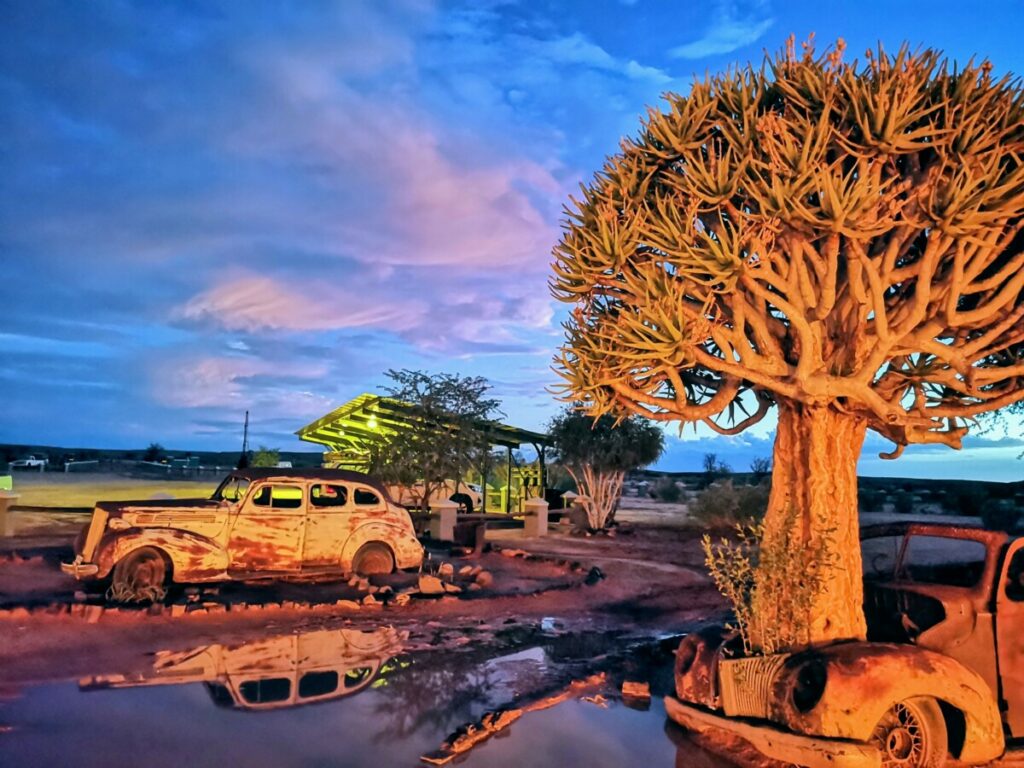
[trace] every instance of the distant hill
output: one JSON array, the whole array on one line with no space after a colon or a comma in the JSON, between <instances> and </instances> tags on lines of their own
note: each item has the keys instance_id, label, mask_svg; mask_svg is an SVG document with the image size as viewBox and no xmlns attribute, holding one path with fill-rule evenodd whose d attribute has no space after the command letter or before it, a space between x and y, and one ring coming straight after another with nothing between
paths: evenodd
<instances>
[{"instance_id":1,"label":"distant hill","mask_svg":"<svg viewBox=\"0 0 1024 768\"><path fill-rule=\"evenodd\" d=\"M51 469L59 469L68 461L114 460L141 461L146 453L147 448L126 449L70 448L66 447L22 444L0 444L0 465L28 455L42 456L48 458ZM171 449L165 449L161 455L167 460L197 457L200 464L208 466L234 467L238 461L241 451L225 451L219 452ZM322 462L322 451L301 452L291 451L280 451L279 461L290 461L294 467L319 467Z\"/></svg>"}]
</instances>

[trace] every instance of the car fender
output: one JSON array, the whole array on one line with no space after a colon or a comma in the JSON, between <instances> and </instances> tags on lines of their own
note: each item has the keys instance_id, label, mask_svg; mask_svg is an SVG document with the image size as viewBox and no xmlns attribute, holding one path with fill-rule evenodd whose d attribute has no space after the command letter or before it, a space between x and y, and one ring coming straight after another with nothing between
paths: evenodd
<instances>
[{"instance_id":1,"label":"car fender","mask_svg":"<svg viewBox=\"0 0 1024 768\"><path fill-rule=\"evenodd\" d=\"M173 570L173 581L178 582L201 581L215 579L225 576L229 563L228 554L224 547L208 538L180 530L161 528L140 528L121 532L101 543L96 561L99 566L98 576L102 578L109 574L117 563L132 551L142 547L152 547L164 552L171 561Z\"/></svg>"},{"instance_id":2,"label":"car fender","mask_svg":"<svg viewBox=\"0 0 1024 768\"><path fill-rule=\"evenodd\" d=\"M354 529L344 544L341 559L341 568L345 571L351 570L353 559L358 550L367 543L381 542L390 548L395 558L397 569L413 567L419 563L422 557L422 548L417 539L403 526L381 520L365 522Z\"/></svg>"},{"instance_id":3,"label":"car fender","mask_svg":"<svg viewBox=\"0 0 1024 768\"><path fill-rule=\"evenodd\" d=\"M848 642L796 653L789 658L774 680L771 697L771 719L797 733L867 741L881 718L895 703L916 697L930 697L954 707L963 714L965 722L964 742L958 758L965 763L987 762L1000 756L1005 748L1001 718L995 694L979 675L951 657L915 646L864 642ZM817 700L800 711L794 702L794 692L801 682L821 676L807 670L825 671L824 685Z\"/></svg>"}]
</instances>

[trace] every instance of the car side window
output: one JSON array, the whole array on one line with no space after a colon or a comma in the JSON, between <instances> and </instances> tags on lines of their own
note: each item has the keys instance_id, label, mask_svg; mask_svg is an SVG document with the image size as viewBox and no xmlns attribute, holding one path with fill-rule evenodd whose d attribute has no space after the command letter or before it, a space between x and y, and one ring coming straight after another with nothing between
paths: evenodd
<instances>
[{"instance_id":1,"label":"car side window","mask_svg":"<svg viewBox=\"0 0 1024 768\"><path fill-rule=\"evenodd\" d=\"M375 506L380 504L380 499L377 494L365 488L356 488L354 492L354 501L357 506Z\"/></svg>"},{"instance_id":2,"label":"car side window","mask_svg":"<svg viewBox=\"0 0 1024 768\"><path fill-rule=\"evenodd\" d=\"M286 509L296 509L302 506L302 488L297 486L277 485L268 484L260 488L253 497L252 503L256 506Z\"/></svg>"},{"instance_id":3,"label":"car side window","mask_svg":"<svg viewBox=\"0 0 1024 768\"><path fill-rule=\"evenodd\" d=\"M1007 598L1012 601L1019 602L1024 602L1024 549L1018 549L1014 554L1007 568L1006 576L1005 593Z\"/></svg>"},{"instance_id":4,"label":"car side window","mask_svg":"<svg viewBox=\"0 0 1024 768\"><path fill-rule=\"evenodd\" d=\"M291 681L286 678L267 678L242 682L239 688L239 692L244 700L251 704L264 704L285 701L290 697L291 687Z\"/></svg>"},{"instance_id":5,"label":"car side window","mask_svg":"<svg viewBox=\"0 0 1024 768\"><path fill-rule=\"evenodd\" d=\"M310 501L313 506L322 508L327 507L342 507L346 505L348 500L348 489L345 485L325 484L313 484L310 490Z\"/></svg>"},{"instance_id":6,"label":"car side window","mask_svg":"<svg viewBox=\"0 0 1024 768\"><path fill-rule=\"evenodd\" d=\"M339 688L339 677L337 671L323 671L319 672L308 672L299 679L298 692L300 698L318 697L333 693Z\"/></svg>"}]
</instances>

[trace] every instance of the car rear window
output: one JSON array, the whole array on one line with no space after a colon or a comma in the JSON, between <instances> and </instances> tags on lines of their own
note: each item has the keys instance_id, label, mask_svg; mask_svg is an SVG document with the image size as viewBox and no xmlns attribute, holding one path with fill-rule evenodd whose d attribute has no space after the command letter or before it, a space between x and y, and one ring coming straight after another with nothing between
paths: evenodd
<instances>
[{"instance_id":1,"label":"car rear window","mask_svg":"<svg viewBox=\"0 0 1024 768\"><path fill-rule=\"evenodd\" d=\"M269 678L265 679L245 681L239 687L239 691L243 699L250 704L263 704L284 701L289 698L291 689L291 681L286 678Z\"/></svg>"},{"instance_id":2,"label":"car rear window","mask_svg":"<svg viewBox=\"0 0 1024 768\"><path fill-rule=\"evenodd\" d=\"M965 587L973 587L979 582L984 571L987 549L985 544L976 540L954 537L915 534L909 537L900 567L900 576L915 582Z\"/></svg>"},{"instance_id":3,"label":"car rear window","mask_svg":"<svg viewBox=\"0 0 1024 768\"><path fill-rule=\"evenodd\" d=\"M380 502L378 495L368 489L362 488L356 488L354 492L354 500L356 505L367 506L371 506L379 504Z\"/></svg>"}]
</instances>

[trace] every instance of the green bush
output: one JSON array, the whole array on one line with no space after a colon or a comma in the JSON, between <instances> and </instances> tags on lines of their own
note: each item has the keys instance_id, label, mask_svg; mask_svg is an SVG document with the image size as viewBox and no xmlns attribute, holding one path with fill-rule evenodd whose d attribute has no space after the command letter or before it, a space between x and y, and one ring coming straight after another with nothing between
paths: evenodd
<instances>
[{"instance_id":1,"label":"green bush","mask_svg":"<svg viewBox=\"0 0 1024 768\"><path fill-rule=\"evenodd\" d=\"M707 488L699 494L689 510L691 519L705 527L729 527L739 524L747 524L761 520L764 516L767 508L769 493L769 484L735 487L731 481L726 481L715 486Z\"/></svg>"},{"instance_id":2,"label":"green bush","mask_svg":"<svg viewBox=\"0 0 1024 768\"><path fill-rule=\"evenodd\" d=\"M651 492L652 497L663 502L674 503L679 501L683 493L672 477L662 477L653 488Z\"/></svg>"}]
</instances>

